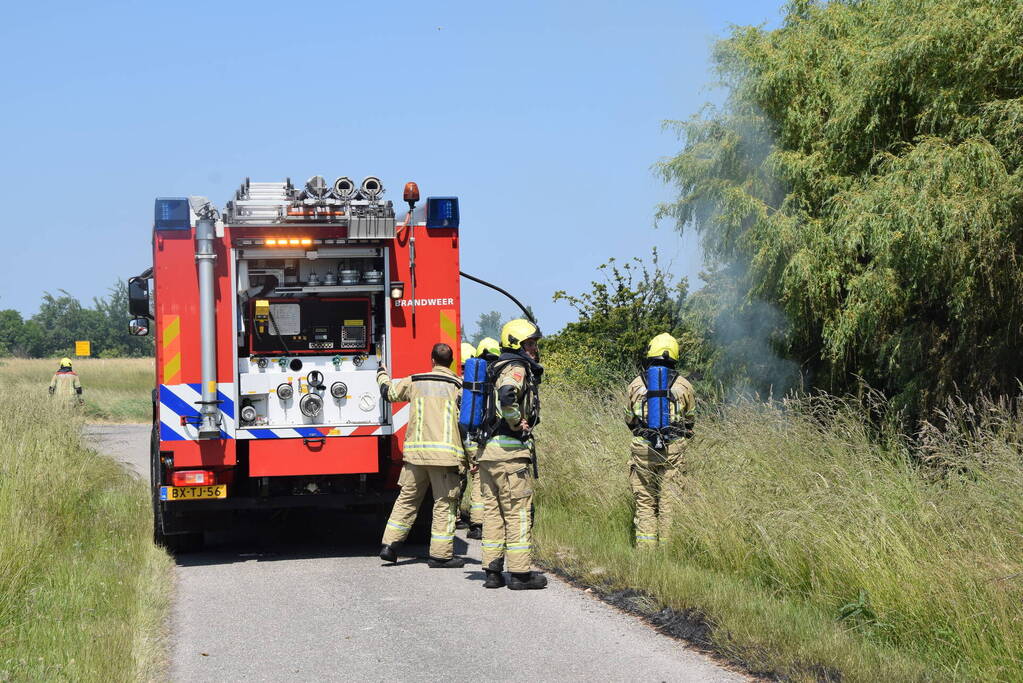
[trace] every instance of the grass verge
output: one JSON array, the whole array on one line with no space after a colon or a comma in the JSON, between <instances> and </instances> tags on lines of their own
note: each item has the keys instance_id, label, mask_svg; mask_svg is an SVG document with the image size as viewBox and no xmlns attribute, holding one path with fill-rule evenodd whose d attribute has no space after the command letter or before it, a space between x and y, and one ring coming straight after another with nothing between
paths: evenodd
<instances>
[{"instance_id":1,"label":"grass verge","mask_svg":"<svg viewBox=\"0 0 1023 683\"><path fill-rule=\"evenodd\" d=\"M894 430L875 430L849 405L823 398L770 405L747 403L705 408L687 454L688 472L671 538L659 552L637 552L631 545L631 495L628 483L628 439L617 404L564 388L547 387L538 445L542 463L536 531L541 561L605 592L632 588L652 597L651 610L664 606L701 617L710 629L706 639L714 649L752 671L801 680L914 680L953 679L1018 680L1023 677L1023 550L1023 508L1018 493L1023 487L1023 430L1009 406L953 407L942 430L924 430L921 448L912 449Z\"/></svg>"},{"instance_id":2,"label":"grass verge","mask_svg":"<svg viewBox=\"0 0 1023 683\"><path fill-rule=\"evenodd\" d=\"M169 604L171 583L170 558L153 544L148 486L128 474L119 464L82 446L80 435L83 416L65 412L50 404L44 383L27 373L19 383L7 384L0 397L0 523L4 538L0 544L0 680L153 680L161 678L164 661L164 620Z\"/></svg>"}]
</instances>

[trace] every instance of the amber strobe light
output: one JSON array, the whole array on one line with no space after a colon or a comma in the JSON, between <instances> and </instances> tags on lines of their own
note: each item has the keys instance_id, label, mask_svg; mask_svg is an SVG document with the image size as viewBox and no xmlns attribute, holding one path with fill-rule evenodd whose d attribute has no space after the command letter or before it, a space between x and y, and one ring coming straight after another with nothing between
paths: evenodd
<instances>
[{"instance_id":1,"label":"amber strobe light","mask_svg":"<svg viewBox=\"0 0 1023 683\"><path fill-rule=\"evenodd\" d=\"M414 208L415 204L419 202L420 198L419 188L416 183L411 181L406 183L404 190L403 197L404 201L410 206L410 211Z\"/></svg>"},{"instance_id":2,"label":"amber strobe light","mask_svg":"<svg viewBox=\"0 0 1023 683\"><path fill-rule=\"evenodd\" d=\"M264 240L254 240L256 245L265 244L265 246L311 246L314 241L310 238L268 238Z\"/></svg>"}]
</instances>

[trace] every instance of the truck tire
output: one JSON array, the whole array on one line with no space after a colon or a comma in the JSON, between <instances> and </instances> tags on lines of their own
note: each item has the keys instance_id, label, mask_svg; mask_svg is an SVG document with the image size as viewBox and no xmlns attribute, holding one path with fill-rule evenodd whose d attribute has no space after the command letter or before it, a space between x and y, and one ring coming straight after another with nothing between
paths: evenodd
<instances>
[{"instance_id":1,"label":"truck tire","mask_svg":"<svg viewBox=\"0 0 1023 683\"><path fill-rule=\"evenodd\" d=\"M159 491L162 474L162 470L159 458L159 424L156 414L156 393L154 389L153 396L153 413L154 417L151 432L150 457L151 465L151 495L153 515L153 542L173 554L188 552L201 549L204 538L202 532L166 533L164 508L159 499Z\"/></svg>"}]
</instances>

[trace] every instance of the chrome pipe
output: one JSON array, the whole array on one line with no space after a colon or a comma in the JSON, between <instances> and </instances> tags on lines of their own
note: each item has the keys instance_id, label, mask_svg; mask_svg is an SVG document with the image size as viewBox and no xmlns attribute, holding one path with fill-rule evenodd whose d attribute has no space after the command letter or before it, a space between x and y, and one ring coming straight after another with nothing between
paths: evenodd
<instances>
[{"instance_id":1,"label":"chrome pipe","mask_svg":"<svg viewBox=\"0 0 1023 683\"><path fill-rule=\"evenodd\" d=\"M214 288L214 265L216 258L213 246L215 235L215 222L213 217L199 217L196 224L196 257L199 286L201 362L201 399L199 430L199 439L219 439L221 418L218 406L217 393L215 293Z\"/></svg>"}]
</instances>

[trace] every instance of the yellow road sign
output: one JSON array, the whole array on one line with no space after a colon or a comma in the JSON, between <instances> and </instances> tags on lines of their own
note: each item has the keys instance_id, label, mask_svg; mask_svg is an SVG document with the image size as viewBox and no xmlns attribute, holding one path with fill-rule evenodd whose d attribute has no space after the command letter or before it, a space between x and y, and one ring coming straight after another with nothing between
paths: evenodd
<instances>
[{"instance_id":1,"label":"yellow road sign","mask_svg":"<svg viewBox=\"0 0 1023 683\"><path fill-rule=\"evenodd\" d=\"M75 355L79 357L87 357L91 355L91 341L75 341Z\"/></svg>"}]
</instances>

